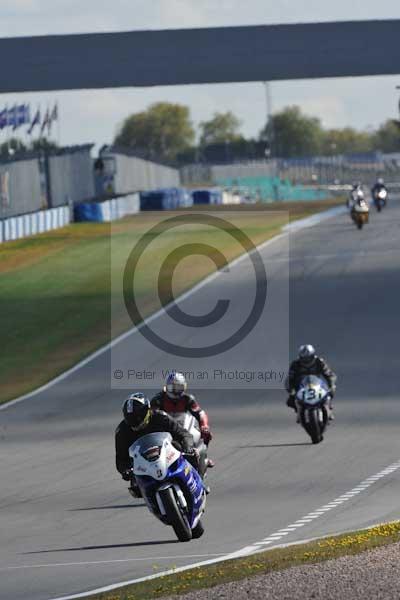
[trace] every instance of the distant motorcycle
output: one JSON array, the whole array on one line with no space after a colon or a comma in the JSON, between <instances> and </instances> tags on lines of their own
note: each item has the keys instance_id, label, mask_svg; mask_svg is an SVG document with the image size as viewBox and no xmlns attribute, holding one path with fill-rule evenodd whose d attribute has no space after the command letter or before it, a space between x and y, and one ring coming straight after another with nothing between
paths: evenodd
<instances>
[{"instance_id":1,"label":"distant motorcycle","mask_svg":"<svg viewBox=\"0 0 400 600\"><path fill-rule=\"evenodd\" d=\"M384 188L379 189L381 190L376 190L374 193L373 197L375 206L378 212L381 212L382 208L384 208L386 205L388 197L388 193L386 189Z\"/></svg>"},{"instance_id":2,"label":"distant motorcycle","mask_svg":"<svg viewBox=\"0 0 400 600\"><path fill-rule=\"evenodd\" d=\"M150 511L163 523L172 527L179 541L185 542L203 536L204 530L201 519L206 503L206 489L198 472L186 459L184 454L173 445L171 435L166 432L158 432L145 435L132 444L129 450L129 454L133 462L133 472L144 499Z\"/></svg>"},{"instance_id":3,"label":"distant motorcycle","mask_svg":"<svg viewBox=\"0 0 400 600\"><path fill-rule=\"evenodd\" d=\"M313 444L319 444L323 439L323 435L329 419L330 407L329 409L330 392L329 388L325 380L313 375L303 377L296 394L296 405L300 423L311 438Z\"/></svg>"},{"instance_id":4,"label":"distant motorcycle","mask_svg":"<svg viewBox=\"0 0 400 600\"><path fill-rule=\"evenodd\" d=\"M358 229L362 229L363 225L369 223L369 208L368 204L364 198L363 192L359 193L355 202L351 208L350 214L353 221L356 225Z\"/></svg>"}]
</instances>

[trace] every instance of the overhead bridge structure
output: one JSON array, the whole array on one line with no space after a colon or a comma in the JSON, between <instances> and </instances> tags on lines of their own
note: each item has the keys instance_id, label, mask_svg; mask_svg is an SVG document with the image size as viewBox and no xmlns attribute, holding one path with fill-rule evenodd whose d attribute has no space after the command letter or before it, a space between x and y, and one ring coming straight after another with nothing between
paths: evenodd
<instances>
[{"instance_id":1,"label":"overhead bridge structure","mask_svg":"<svg viewBox=\"0 0 400 600\"><path fill-rule=\"evenodd\" d=\"M259 26L153 31L141 31L11 38L0 39L0 54L3 58L3 70L0 82L0 93L49 90L172 85L355 76L399 74L400 70L400 20L365 21Z\"/></svg>"}]
</instances>

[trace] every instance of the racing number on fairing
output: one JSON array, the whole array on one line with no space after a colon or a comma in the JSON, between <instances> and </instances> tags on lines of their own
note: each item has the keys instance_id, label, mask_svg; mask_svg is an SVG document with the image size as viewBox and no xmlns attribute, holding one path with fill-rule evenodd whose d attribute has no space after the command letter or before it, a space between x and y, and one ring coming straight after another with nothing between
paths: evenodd
<instances>
[{"instance_id":1,"label":"racing number on fairing","mask_svg":"<svg viewBox=\"0 0 400 600\"><path fill-rule=\"evenodd\" d=\"M312 388L308 388L310 389L304 389L303 392L303 401L311 401L315 400L317 396L316 391Z\"/></svg>"}]
</instances>

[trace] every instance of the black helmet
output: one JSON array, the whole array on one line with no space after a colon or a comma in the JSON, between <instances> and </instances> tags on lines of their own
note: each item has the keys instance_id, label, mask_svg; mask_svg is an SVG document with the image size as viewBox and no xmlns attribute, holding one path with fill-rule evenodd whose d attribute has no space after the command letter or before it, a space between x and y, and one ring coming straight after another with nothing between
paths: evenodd
<instances>
[{"instance_id":1,"label":"black helmet","mask_svg":"<svg viewBox=\"0 0 400 600\"><path fill-rule=\"evenodd\" d=\"M311 344L307 344L305 345L301 345L298 352L299 359L301 364L307 367L311 367L314 363L316 358L316 354L315 349Z\"/></svg>"},{"instance_id":2,"label":"black helmet","mask_svg":"<svg viewBox=\"0 0 400 600\"><path fill-rule=\"evenodd\" d=\"M151 409L149 399L142 393L138 392L130 395L125 401L123 407L123 411L124 419L127 424L132 430L137 431L144 428L149 423L151 415Z\"/></svg>"}]
</instances>

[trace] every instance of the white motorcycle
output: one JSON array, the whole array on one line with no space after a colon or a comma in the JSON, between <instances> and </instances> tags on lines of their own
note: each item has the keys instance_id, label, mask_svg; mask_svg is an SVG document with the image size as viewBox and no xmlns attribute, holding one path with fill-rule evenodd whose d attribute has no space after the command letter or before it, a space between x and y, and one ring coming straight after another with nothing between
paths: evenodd
<instances>
[{"instance_id":1,"label":"white motorcycle","mask_svg":"<svg viewBox=\"0 0 400 600\"><path fill-rule=\"evenodd\" d=\"M350 209L350 215L353 221L356 225L358 229L362 229L363 225L369 223L369 207L367 202L365 199L363 191L360 189L356 191L354 198L354 202Z\"/></svg>"},{"instance_id":2,"label":"white motorcycle","mask_svg":"<svg viewBox=\"0 0 400 600\"><path fill-rule=\"evenodd\" d=\"M188 541L194 538L198 538L205 532L201 520L206 504L206 490L201 477L197 471L186 459L184 453L180 452L172 443L172 436L166 432L160 432L145 435L131 445L129 452L133 465L133 473L149 510L163 523L172 527L180 542Z\"/></svg>"},{"instance_id":3,"label":"white motorcycle","mask_svg":"<svg viewBox=\"0 0 400 600\"><path fill-rule=\"evenodd\" d=\"M296 405L301 425L310 436L313 444L319 444L323 439L323 435L329 420L330 412L329 402L331 397L329 388L325 380L313 375L303 377L296 394Z\"/></svg>"},{"instance_id":4,"label":"white motorcycle","mask_svg":"<svg viewBox=\"0 0 400 600\"><path fill-rule=\"evenodd\" d=\"M199 472L202 477L204 477L206 473L208 464L207 451L207 447L202 438L199 424L197 419L189 412L177 412L175 413L169 413L171 417L175 420L187 431L193 436L195 449L196 447L199 452Z\"/></svg>"}]
</instances>

